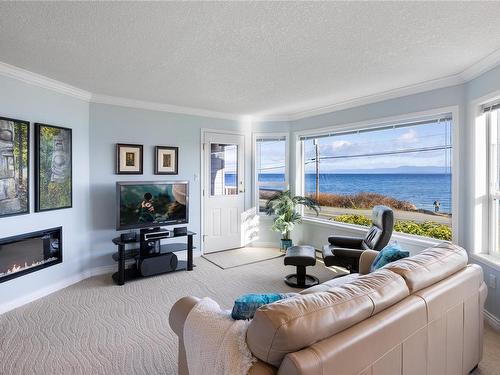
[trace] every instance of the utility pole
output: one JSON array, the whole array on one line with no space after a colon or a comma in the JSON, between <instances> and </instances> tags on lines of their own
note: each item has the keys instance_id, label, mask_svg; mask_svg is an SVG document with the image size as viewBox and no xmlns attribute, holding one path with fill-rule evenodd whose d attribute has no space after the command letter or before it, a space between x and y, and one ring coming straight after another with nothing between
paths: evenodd
<instances>
[{"instance_id":1,"label":"utility pole","mask_svg":"<svg viewBox=\"0 0 500 375\"><path fill-rule=\"evenodd\" d=\"M316 193L315 198L318 203L319 199L319 191L320 193L319 184L319 176L320 178L319 171L320 154L319 151L319 141L318 139L314 139L313 143L315 147L315 159L316 185Z\"/></svg>"}]
</instances>

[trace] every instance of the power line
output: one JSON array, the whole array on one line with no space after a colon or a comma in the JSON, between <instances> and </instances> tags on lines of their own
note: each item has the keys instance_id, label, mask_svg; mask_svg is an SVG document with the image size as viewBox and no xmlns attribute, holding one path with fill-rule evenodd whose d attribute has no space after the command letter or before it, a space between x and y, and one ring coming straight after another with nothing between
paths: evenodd
<instances>
[{"instance_id":1,"label":"power line","mask_svg":"<svg viewBox=\"0 0 500 375\"><path fill-rule=\"evenodd\" d=\"M371 153L359 154L349 155L327 156L320 157L319 160L339 159L350 158L368 157L375 156L380 156L401 154L405 154L421 152L436 151L447 150L453 148L450 146L436 146L434 147L427 147L410 149L402 150L391 151ZM312 158L305 162L305 164L311 163L316 161L316 158Z\"/></svg>"}]
</instances>

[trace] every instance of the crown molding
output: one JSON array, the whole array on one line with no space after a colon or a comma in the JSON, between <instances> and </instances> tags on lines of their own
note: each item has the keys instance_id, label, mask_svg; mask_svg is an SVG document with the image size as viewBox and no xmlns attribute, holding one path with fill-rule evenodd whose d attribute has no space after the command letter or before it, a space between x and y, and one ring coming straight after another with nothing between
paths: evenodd
<instances>
[{"instance_id":1,"label":"crown molding","mask_svg":"<svg viewBox=\"0 0 500 375\"><path fill-rule=\"evenodd\" d=\"M390 90L383 92L351 99L321 106L314 106L309 109L279 113L266 113L249 116L167 104L155 102L144 101L113 96L94 94L70 85L12 65L0 62L0 74L26 83L34 85L90 102L140 109L174 113L204 117L241 121L249 117L255 122L274 121L278 122L293 121L324 114L379 102L447 87L463 84L476 78L500 64L500 48L460 73L442 78Z\"/></svg>"},{"instance_id":2,"label":"crown molding","mask_svg":"<svg viewBox=\"0 0 500 375\"><path fill-rule=\"evenodd\" d=\"M89 101L91 96L90 92L78 88L70 85L47 77L6 63L0 62L0 75L15 79L26 83L47 89L85 101Z\"/></svg>"},{"instance_id":3,"label":"crown molding","mask_svg":"<svg viewBox=\"0 0 500 375\"><path fill-rule=\"evenodd\" d=\"M94 103L112 105L124 107L173 113L183 114L204 117L224 119L241 121L245 116L241 115L219 112L187 107L159 103L111 96L96 94L91 95L90 102Z\"/></svg>"},{"instance_id":4,"label":"crown molding","mask_svg":"<svg viewBox=\"0 0 500 375\"><path fill-rule=\"evenodd\" d=\"M459 74L465 82L467 82L475 78L476 78L497 66L500 64L500 49L498 49L493 52L487 56L483 58Z\"/></svg>"},{"instance_id":5,"label":"crown molding","mask_svg":"<svg viewBox=\"0 0 500 375\"><path fill-rule=\"evenodd\" d=\"M462 84L465 82L460 74L456 74L451 76L390 90L383 92L347 100L328 105L300 111L275 115L265 115L259 116L259 120L264 121L293 121L338 111L361 106L420 93L433 90Z\"/></svg>"}]
</instances>

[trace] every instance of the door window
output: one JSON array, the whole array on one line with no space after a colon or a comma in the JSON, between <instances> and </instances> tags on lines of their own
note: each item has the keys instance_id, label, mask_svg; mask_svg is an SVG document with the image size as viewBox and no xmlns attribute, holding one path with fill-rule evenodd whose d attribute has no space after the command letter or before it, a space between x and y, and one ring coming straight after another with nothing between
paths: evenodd
<instances>
[{"instance_id":1,"label":"door window","mask_svg":"<svg viewBox=\"0 0 500 375\"><path fill-rule=\"evenodd\" d=\"M210 195L214 196L238 195L238 144L230 144L210 143Z\"/></svg>"}]
</instances>

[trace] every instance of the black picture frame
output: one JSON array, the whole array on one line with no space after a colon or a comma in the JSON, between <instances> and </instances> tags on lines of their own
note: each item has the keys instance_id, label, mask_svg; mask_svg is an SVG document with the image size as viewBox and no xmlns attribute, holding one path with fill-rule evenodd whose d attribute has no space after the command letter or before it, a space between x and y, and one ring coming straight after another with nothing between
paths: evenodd
<instances>
[{"instance_id":1,"label":"black picture frame","mask_svg":"<svg viewBox=\"0 0 500 375\"><path fill-rule=\"evenodd\" d=\"M0 208L0 218L10 217L15 216L30 214L30 167L31 163L30 142L31 131L30 122L28 121L17 119L4 117L0 117L0 121L8 121L17 123L22 125L26 127L26 146L27 158L25 167L27 171L25 180L26 182L26 189L24 194L26 202L25 207L23 210L15 212L3 213ZM14 138L11 142L15 143ZM15 134L12 136L15 137Z\"/></svg>"},{"instance_id":2,"label":"black picture frame","mask_svg":"<svg viewBox=\"0 0 500 375\"><path fill-rule=\"evenodd\" d=\"M179 161L178 163L179 155L179 148L174 146L155 146L154 169L154 174L157 175L177 175L178 173L178 167ZM159 154L162 150L173 151L173 152L175 159L173 162L173 171L161 171L159 164L160 161Z\"/></svg>"},{"instance_id":3,"label":"black picture frame","mask_svg":"<svg viewBox=\"0 0 500 375\"><path fill-rule=\"evenodd\" d=\"M124 175L143 175L143 145L137 144L132 144L116 143L116 157L115 174ZM139 153L139 159L140 159L137 171L125 170L122 169L121 150L121 148L126 148L136 148Z\"/></svg>"},{"instance_id":4,"label":"black picture frame","mask_svg":"<svg viewBox=\"0 0 500 375\"><path fill-rule=\"evenodd\" d=\"M35 123L35 212L40 212L51 211L61 209L72 208L73 196L73 165L72 150L73 152L72 143L72 129L64 127L40 123ZM43 128L58 130L66 132L69 150L65 150L69 157L69 161L65 162L70 169L68 177L69 179L69 191L66 197L69 203L48 207L44 207L42 195L42 189L46 189L46 191L50 191L49 186L42 186L42 173L47 173L46 166L42 166L41 158L46 156L42 154L41 145L42 147L41 140L42 132Z\"/></svg>"}]
</instances>

